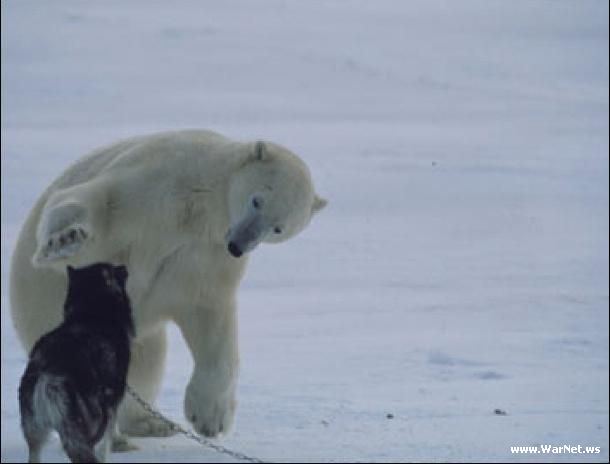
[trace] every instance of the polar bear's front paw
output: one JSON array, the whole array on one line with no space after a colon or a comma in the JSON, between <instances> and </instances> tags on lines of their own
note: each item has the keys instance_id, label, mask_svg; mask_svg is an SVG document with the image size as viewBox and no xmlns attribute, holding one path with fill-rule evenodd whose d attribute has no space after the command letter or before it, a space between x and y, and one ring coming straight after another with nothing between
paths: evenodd
<instances>
[{"instance_id":1,"label":"polar bear's front paw","mask_svg":"<svg viewBox=\"0 0 610 464\"><path fill-rule=\"evenodd\" d=\"M236 402L233 392L223 394L218 397L215 397L195 388L191 383L187 390L185 401L185 415L198 433L207 437L214 437L220 434L228 432L232 425Z\"/></svg>"},{"instance_id":2,"label":"polar bear's front paw","mask_svg":"<svg viewBox=\"0 0 610 464\"><path fill-rule=\"evenodd\" d=\"M66 258L74 255L83 245L89 239L90 233L82 226L77 224L73 224L60 231L49 234L40 245L34 259L37 263L50 262Z\"/></svg>"}]
</instances>

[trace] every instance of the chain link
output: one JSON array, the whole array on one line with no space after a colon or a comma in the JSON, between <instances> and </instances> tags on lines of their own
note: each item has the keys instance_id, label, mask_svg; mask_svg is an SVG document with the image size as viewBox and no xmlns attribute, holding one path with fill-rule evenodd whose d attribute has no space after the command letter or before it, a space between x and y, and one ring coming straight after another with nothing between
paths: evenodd
<instances>
[{"instance_id":1,"label":"chain link","mask_svg":"<svg viewBox=\"0 0 610 464\"><path fill-rule=\"evenodd\" d=\"M170 427L170 429L179 433L197 442L203 446L210 448L222 454L224 454L241 461L245 461L255 463L262 463L266 462L257 458L249 456L240 452L231 450L221 445L212 442L198 435L167 418L162 414L156 410L133 389L127 384L127 390L128 392L144 410Z\"/></svg>"}]
</instances>

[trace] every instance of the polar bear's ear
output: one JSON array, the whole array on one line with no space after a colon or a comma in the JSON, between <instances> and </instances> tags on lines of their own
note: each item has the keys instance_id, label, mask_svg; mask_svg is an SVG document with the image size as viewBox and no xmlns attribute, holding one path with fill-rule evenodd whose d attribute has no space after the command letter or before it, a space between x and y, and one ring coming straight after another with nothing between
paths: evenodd
<instances>
[{"instance_id":1,"label":"polar bear's ear","mask_svg":"<svg viewBox=\"0 0 610 464\"><path fill-rule=\"evenodd\" d=\"M322 198L317 195L315 195L314 200L312 207L312 215L320 211L326 206L328 202L326 199Z\"/></svg>"},{"instance_id":2,"label":"polar bear's ear","mask_svg":"<svg viewBox=\"0 0 610 464\"><path fill-rule=\"evenodd\" d=\"M267 147L263 141L257 141L254 146L254 150L252 154L250 159L254 161L264 161L269 158L268 157Z\"/></svg>"}]
</instances>

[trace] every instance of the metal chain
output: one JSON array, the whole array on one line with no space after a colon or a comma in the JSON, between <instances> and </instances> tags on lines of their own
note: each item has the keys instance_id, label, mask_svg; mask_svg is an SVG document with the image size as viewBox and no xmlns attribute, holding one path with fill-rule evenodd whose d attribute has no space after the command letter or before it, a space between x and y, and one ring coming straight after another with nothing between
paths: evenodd
<instances>
[{"instance_id":1,"label":"metal chain","mask_svg":"<svg viewBox=\"0 0 610 464\"><path fill-rule=\"evenodd\" d=\"M239 460L255 463L259 463L270 462L268 461L263 461L257 458L249 456L240 452L234 451L210 441L198 435L167 418L162 414L156 410L133 389L127 384L127 390L128 392L144 410L170 427L170 429L179 433L197 442L203 446L210 448L222 454L224 454Z\"/></svg>"}]
</instances>

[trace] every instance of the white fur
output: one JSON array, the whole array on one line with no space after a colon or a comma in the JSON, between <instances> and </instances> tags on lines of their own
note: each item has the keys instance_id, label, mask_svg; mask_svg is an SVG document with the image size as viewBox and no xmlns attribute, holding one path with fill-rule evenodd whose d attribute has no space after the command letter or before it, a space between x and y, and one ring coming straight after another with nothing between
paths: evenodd
<instances>
[{"instance_id":1,"label":"white fur","mask_svg":"<svg viewBox=\"0 0 610 464\"><path fill-rule=\"evenodd\" d=\"M185 414L198 430L211 436L229 428L233 419L238 360L235 295L247 261L246 257L234 258L226 249L232 239L247 253L261 242L280 242L296 235L308 224L313 213L324 206L325 201L315 195L307 167L299 158L282 147L268 142L238 143L209 131L190 130L133 138L98 150L72 166L49 187L32 210L20 234L11 269L11 304L14 323L24 347L29 350L40 336L60 322L66 286L65 265L79 266L101 261L127 265L129 271L128 292L131 297L137 333L128 382L150 401L156 397L162 377L165 354L165 324L172 319L178 324L193 355L194 369L185 397ZM169 433L164 425L144 415L139 406L126 401L119 421L123 430L136 435L161 435ZM255 196L265 204L252 213L252 200Z\"/></svg>"}]
</instances>

